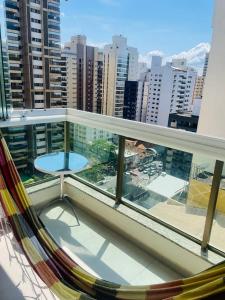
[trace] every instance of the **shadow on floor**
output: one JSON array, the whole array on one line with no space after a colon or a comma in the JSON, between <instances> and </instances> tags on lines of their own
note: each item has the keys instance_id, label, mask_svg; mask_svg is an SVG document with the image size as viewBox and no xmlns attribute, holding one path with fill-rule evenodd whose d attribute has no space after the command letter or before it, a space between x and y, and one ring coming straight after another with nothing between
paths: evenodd
<instances>
[{"instance_id":1,"label":"shadow on floor","mask_svg":"<svg viewBox=\"0 0 225 300\"><path fill-rule=\"evenodd\" d=\"M115 263L113 269L103 261L105 253L108 258L109 252L109 247L115 249L116 253L121 253L130 257L131 261L136 261L138 265L140 265L147 269L151 272L165 281L171 280L171 270L164 265L160 267L161 263L157 260L147 254L143 254L143 251L135 246L127 240L127 241L116 232L114 232L98 221L90 216L85 214L79 210L77 210L81 226L77 226L73 220L71 212L64 208L63 211L68 213L66 221L62 221L62 212L55 215L51 211L52 217L49 217L48 213L56 207L52 206L48 211L43 211L41 218L46 227L60 246L66 246L70 251L78 256L80 260L84 262L88 267L98 274L102 278L106 280L124 285L129 285L129 283L122 275L124 268L124 262L119 259L115 270ZM76 238L76 231L81 230L81 232L86 230L90 228L93 235L90 233L86 236L84 231L84 236L88 239L88 243L95 243L95 235L99 236L101 240L98 251L94 254L89 251L88 247L81 244ZM129 274L129 263L125 266ZM115 253L112 259L117 260ZM71 222L68 219L72 220L71 225L67 225ZM177 275L174 279L180 278Z\"/></svg>"},{"instance_id":2,"label":"shadow on floor","mask_svg":"<svg viewBox=\"0 0 225 300\"><path fill-rule=\"evenodd\" d=\"M0 299L5 300L23 300L25 299L20 290L11 280L5 272L3 268L0 265Z\"/></svg>"}]
</instances>

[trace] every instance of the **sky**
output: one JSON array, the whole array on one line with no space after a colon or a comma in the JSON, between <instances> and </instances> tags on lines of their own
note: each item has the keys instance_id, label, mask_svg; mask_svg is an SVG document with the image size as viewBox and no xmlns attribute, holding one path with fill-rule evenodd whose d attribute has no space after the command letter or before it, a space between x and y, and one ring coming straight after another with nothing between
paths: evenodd
<instances>
[{"instance_id":1,"label":"sky","mask_svg":"<svg viewBox=\"0 0 225 300\"><path fill-rule=\"evenodd\" d=\"M110 43L112 35L117 34L121 34L127 37L129 46L137 47L140 54L140 60L150 63L152 54L162 54L167 61L176 55L189 58L189 63L197 66L201 65L206 51L208 51L211 38L211 27L213 11L213 4L214 0L66 0L61 0L61 29L62 43L68 41L72 35L81 34L85 34L89 44L102 47L107 43ZM0 0L0 11L2 7L3 0ZM1 21L2 23L2 16L0 15Z\"/></svg>"}]
</instances>

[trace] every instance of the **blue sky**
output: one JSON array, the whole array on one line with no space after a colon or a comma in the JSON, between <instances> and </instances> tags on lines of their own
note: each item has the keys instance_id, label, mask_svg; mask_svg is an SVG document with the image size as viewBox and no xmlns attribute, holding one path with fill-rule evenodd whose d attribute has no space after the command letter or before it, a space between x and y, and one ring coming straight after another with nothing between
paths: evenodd
<instances>
[{"instance_id":1,"label":"blue sky","mask_svg":"<svg viewBox=\"0 0 225 300\"><path fill-rule=\"evenodd\" d=\"M152 52L161 54L166 57L170 57L181 52L189 58L190 50L192 59L196 52L198 58L209 48L208 44L211 39L211 28L213 9L213 0L67 0L69 1L61 0L61 21L62 43L68 41L72 35L83 34L87 36L89 43L100 46L110 42L113 34L122 34L128 38L128 45L137 47L141 56L141 60L146 61L150 59ZM3 1L4 0L0 0L0 8ZM3 17L0 15L1 21Z\"/></svg>"},{"instance_id":2,"label":"blue sky","mask_svg":"<svg viewBox=\"0 0 225 300\"><path fill-rule=\"evenodd\" d=\"M90 41L97 44L101 43L110 42L112 34L122 34L127 37L130 45L135 46L139 49L140 54L154 49L159 49L169 55L191 48L202 42L209 42L211 37L211 23L213 8L213 0L67 0L69 1L61 0L61 10L64 17L62 17L62 41L68 40L71 35L81 33L86 34Z\"/></svg>"}]
</instances>

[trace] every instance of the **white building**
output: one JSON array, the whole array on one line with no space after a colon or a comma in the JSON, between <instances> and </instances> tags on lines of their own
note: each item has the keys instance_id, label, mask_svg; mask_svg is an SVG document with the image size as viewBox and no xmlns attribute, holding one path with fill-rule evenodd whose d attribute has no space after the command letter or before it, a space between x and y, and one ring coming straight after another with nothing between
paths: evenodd
<instances>
[{"instance_id":1,"label":"white building","mask_svg":"<svg viewBox=\"0 0 225 300\"><path fill-rule=\"evenodd\" d=\"M141 62L139 62L138 65L138 79L141 79L142 74L147 72L148 70L147 63Z\"/></svg>"},{"instance_id":2,"label":"white building","mask_svg":"<svg viewBox=\"0 0 225 300\"><path fill-rule=\"evenodd\" d=\"M164 126L168 125L169 114L179 112L187 112L191 110L193 99L193 94L197 73L193 68L189 68L185 59L174 59L171 64L170 62L163 66L162 63L162 58L158 56L153 56L151 68L144 80L143 85L140 84L140 89L142 89L142 99L138 101L138 106L142 105L141 108L137 108L138 113L141 109L141 116L137 114L137 120L148 123ZM141 95L141 91L139 91L139 96ZM146 103L146 97L147 99L147 106ZM146 107L146 113L144 110Z\"/></svg>"},{"instance_id":3,"label":"white building","mask_svg":"<svg viewBox=\"0 0 225 300\"><path fill-rule=\"evenodd\" d=\"M208 68L203 94L203 98L201 111L199 121L198 129L198 133L218 137L225 138L225 120L224 116L225 106L225 94L224 90L225 74L225 57L224 53L225 45L225 1L221 0L215 0L215 11L213 21L213 33L210 53L209 60Z\"/></svg>"},{"instance_id":4,"label":"white building","mask_svg":"<svg viewBox=\"0 0 225 300\"><path fill-rule=\"evenodd\" d=\"M121 35L119 36L113 36L112 40L112 44L105 46L104 51L104 88L103 109L103 113L107 115L114 116L122 118L123 116L124 97L125 85L125 81L128 80L136 81L138 76L138 52L136 48L130 47L127 46L127 39Z\"/></svg>"},{"instance_id":5,"label":"white building","mask_svg":"<svg viewBox=\"0 0 225 300\"><path fill-rule=\"evenodd\" d=\"M82 152L86 150L88 145L90 146L92 143L98 140L104 140L108 141L112 140L113 134L103 130L103 129L92 128L88 127L78 124L74 124L73 131L72 130L73 140L73 146L74 150L77 150Z\"/></svg>"},{"instance_id":6,"label":"white building","mask_svg":"<svg viewBox=\"0 0 225 300\"><path fill-rule=\"evenodd\" d=\"M62 97L64 102L66 102L68 107L73 108L77 108L77 56L76 51L72 48L70 44L65 44L64 48L62 50Z\"/></svg>"}]
</instances>

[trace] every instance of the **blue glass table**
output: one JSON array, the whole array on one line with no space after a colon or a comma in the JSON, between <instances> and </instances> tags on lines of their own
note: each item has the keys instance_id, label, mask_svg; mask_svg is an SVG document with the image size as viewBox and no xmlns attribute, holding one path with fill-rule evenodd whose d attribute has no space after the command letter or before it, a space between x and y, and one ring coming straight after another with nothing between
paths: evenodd
<instances>
[{"instance_id":1,"label":"blue glass table","mask_svg":"<svg viewBox=\"0 0 225 300\"><path fill-rule=\"evenodd\" d=\"M37 157L34 162L34 165L36 169L42 172L53 175L59 175L60 177L60 200L61 200L65 199L68 203L69 200L68 197L65 197L64 192L64 176L66 175L75 173L81 171L85 168L86 168L88 164L88 159L83 156L79 154L72 152L57 152L55 153L50 153ZM78 222L78 219L76 214L74 208L73 209L73 210ZM70 202L69 202L70 206L72 206Z\"/></svg>"}]
</instances>

